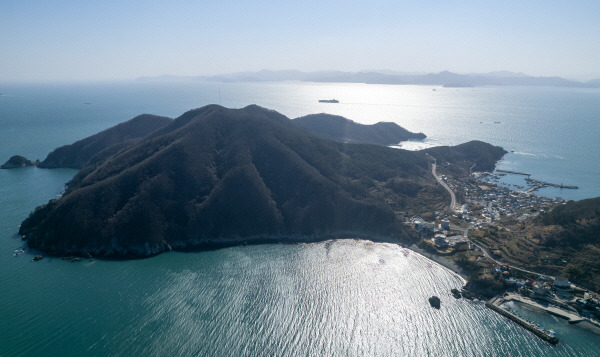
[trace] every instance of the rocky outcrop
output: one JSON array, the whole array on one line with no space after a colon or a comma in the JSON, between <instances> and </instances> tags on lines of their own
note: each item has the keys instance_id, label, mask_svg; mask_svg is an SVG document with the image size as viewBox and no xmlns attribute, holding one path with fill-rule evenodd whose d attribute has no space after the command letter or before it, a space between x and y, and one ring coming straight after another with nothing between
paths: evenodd
<instances>
[{"instance_id":1,"label":"rocky outcrop","mask_svg":"<svg viewBox=\"0 0 600 357\"><path fill-rule=\"evenodd\" d=\"M461 298L461 294L459 290L455 288L454 288L450 290L452 291L451 292L454 298L458 299Z\"/></svg>"},{"instance_id":2,"label":"rocky outcrop","mask_svg":"<svg viewBox=\"0 0 600 357\"><path fill-rule=\"evenodd\" d=\"M435 296L433 296L429 298L429 302L432 307L438 309L440 309L441 305L441 301L439 297Z\"/></svg>"}]
</instances>

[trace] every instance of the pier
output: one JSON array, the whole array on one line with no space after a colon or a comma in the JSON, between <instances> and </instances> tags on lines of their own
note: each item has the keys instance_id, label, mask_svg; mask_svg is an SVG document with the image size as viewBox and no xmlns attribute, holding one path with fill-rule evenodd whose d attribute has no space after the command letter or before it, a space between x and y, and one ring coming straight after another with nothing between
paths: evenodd
<instances>
[{"instance_id":1,"label":"pier","mask_svg":"<svg viewBox=\"0 0 600 357\"><path fill-rule=\"evenodd\" d=\"M538 337L547 342L551 344L557 344L559 341L557 337L551 335L547 332L538 328L532 323L500 307L501 304L505 302L504 298L500 297L495 297L485 303L486 307L491 309L521 326L534 334Z\"/></svg>"}]
</instances>

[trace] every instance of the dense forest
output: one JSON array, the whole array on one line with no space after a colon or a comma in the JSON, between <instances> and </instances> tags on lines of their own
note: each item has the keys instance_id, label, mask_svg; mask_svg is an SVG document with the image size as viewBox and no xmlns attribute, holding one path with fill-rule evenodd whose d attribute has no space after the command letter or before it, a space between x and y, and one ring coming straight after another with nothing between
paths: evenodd
<instances>
[{"instance_id":1,"label":"dense forest","mask_svg":"<svg viewBox=\"0 0 600 357\"><path fill-rule=\"evenodd\" d=\"M345 144L317 137L294 125L290 119L276 112L255 106L236 110L213 105L190 111L134 142L128 140L110 146L92 156L70 183L64 196L36 209L23 223L20 230L30 245L54 254L87 254L128 257L153 255L169 249L185 249L255 240L277 241L355 236L369 238L385 237L389 240L410 240L402 223L402 213L414 213L445 201L445 192L435 181L429 170L429 161L424 152L413 152L366 144ZM499 159L503 153L489 144L478 143L450 149L444 156L446 161L479 155L465 152L476 147L482 157Z\"/></svg>"}]
</instances>

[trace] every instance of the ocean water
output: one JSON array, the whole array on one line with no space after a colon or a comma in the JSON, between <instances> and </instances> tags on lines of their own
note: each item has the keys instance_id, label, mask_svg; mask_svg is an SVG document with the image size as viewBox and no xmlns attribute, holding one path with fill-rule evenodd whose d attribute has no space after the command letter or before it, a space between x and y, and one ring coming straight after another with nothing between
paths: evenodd
<instances>
[{"instance_id":1,"label":"ocean water","mask_svg":"<svg viewBox=\"0 0 600 357\"><path fill-rule=\"evenodd\" d=\"M446 88L431 86L412 86L292 82L276 83L138 82L118 83L22 85L0 85L0 123L3 129L1 133L0 162L16 153L41 160L55 147L67 144L143 113L176 117L188 110L215 103L234 108L255 104L278 111L291 118L322 112L344 116L359 123L370 124L382 121L394 122L412 131L424 133L429 137L423 141L404 143L402 147L412 149L441 145L455 145L471 140L480 140L504 147L508 152L497 168L530 173L533 178L553 183L579 186L578 190L547 188L537 192L541 195L576 200L600 196L600 165L595 164L600 147L600 89L529 87ZM526 184L520 176L509 176L504 179L509 184ZM340 104L318 103L322 98L338 98Z\"/></svg>"},{"instance_id":2,"label":"ocean water","mask_svg":"<svg viewBox=\"0 0 600 357\"><path fill-rule=\"evenodd\" d=\"M532 310L531 317L556 331L562 343L552 347L476 302L452 299L449 289L462 286L464 280L439 265L400 246L348 239L311 244L244 246L205 252L164 254L148 259L129 261L83 261L75 263L54 258L31 262L33 252L12 256L24 244L16 234L20 223L34 207L58 196L76 170L27 168L0 172L0 356L29 355L204 355L360 356L364 355L497 356L600 356L600 335ZM425 132L430 138L410 146L447 145L479 138L512 151L499 166L526 172L546 181L578 185L579 191L551 190L539 192L573 199L600 196L597 179L600 169L593 161L598 152L600 90L553 88L492 88L454 89L419 86L289 83L236 84L208 83L137 83L1 85L0 93L0 162L17 153L32 159L43 159L49 151L146 112L175 117L187 110L215 102L233 108L255 103L292 117L321 112L339 114L361 123L393 121L410 130ZM437 294L442 300L441 311L430 308L426 299ZM317 103L323 98L338 98L339 104Z\"/></svg>"}]
</instances>

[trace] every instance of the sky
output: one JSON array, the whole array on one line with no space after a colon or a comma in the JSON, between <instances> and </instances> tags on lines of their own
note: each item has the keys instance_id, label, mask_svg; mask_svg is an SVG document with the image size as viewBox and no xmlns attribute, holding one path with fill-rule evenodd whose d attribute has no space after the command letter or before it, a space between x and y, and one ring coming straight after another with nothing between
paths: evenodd
<instances>
[{"instance_id":1,"label":"sky","mask_svg":"<svg viewBox=\"0 0 600 357\"><path fill-rule=\"evenodd\" d=\"M535 76L557 76L579 80L600 79L600 1L491 1L376 1L261 1L202 1L111 1L53 1L1 0L0 5L0 81L35 81L126 80L142 76L175 75L209 75L246 71L295 69L304 71L335 70L347 71L374 70L427 73L447 70L458 73L482 73L500 70L520 72Z\"/></svg>"}]
</instances>

